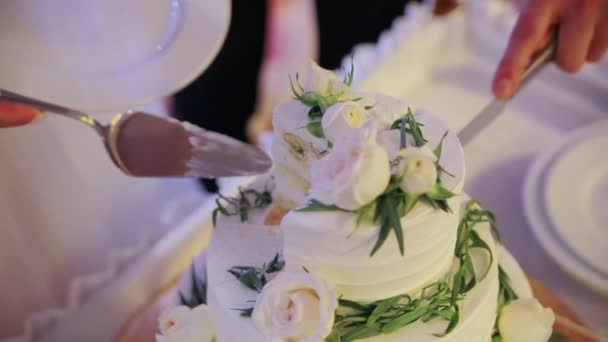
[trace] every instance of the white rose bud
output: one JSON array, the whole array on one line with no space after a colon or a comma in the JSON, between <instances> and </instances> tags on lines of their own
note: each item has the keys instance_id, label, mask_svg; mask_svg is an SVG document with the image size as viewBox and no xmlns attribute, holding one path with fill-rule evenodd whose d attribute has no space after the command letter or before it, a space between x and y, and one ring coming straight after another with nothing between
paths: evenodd
<instances>
[{"instance_id":1,"label":"white rose bud","mask_svg":"<svg viewBox=\"0 0 608 342\"><path fill-rule=\"evenodd\" d=\"M548 341L552 333L552 328L555 318L553 311L549 308L544 308L535 298L528 298L526 299L518 299L506 305L500 313L498 328L503 342L544 342Z\"/></svg>"},{"instance_id":2,"label":"white rose bud","mask_svg":"<svg viewBox=\"0 0 608 342\"><path fill-rule=\"evenodd\" d=\"M212 318L206 305L201 305L193 309L185 306L176 306L162 312L159 318L159 332L156 336L156 342L211 342L215 335L215 330L212 323Z\"/></svg>"},{"instance_id":3,"label":"white rose bud","mask_svg":"<svg viewBox=\"0 0 608 342\"><path fill-rule=\"evenodd\" d=\"M348 102L340 102L329 107L323 116L321 123L325 136L328 140L333 142L340 138L345 132L353 128L360 128L366 123L370 115L363 105L355 101L350 101Z\"/></svg>"},{"instance_id":4,"label":"white rose bud","mask_svg":"<svg viewBox=\"0 0 608 342\"><path fill-rule=\"evenodd\" d=\"M355 210L371 202L385 190L390 180L391 173L388 156L385 150L377 144L375 136L375 127L367 127L353 130L347 134L342 135L334 144L333 149L325 156L318 160L314 160L311 166L311 186L310 197L328 205L334 205L347 210Z\"/></svg>"},{"instance_id":5,"label":"white rose bud","mask_svg":"<svg viewBox=\"0 0 608 342\"><path fill-rule=\"evenodd\" d=\"M257 299L252 315L253 323L270 341L311 342L316 342L324 340L332 330L335 311L338 303L334 288L310 273L284 271L265 285Z\"/></svg>"},{"instance_id":6,"label":"white rose bud","mask_svg":"<svg viewBox=\"0 0 608 342\"><path fill-rule=\"evenodd\" d=\"M413 195L418 195L423 194L430 190L436 183L438 173L435 165L436 157L428 147L424 146L420 147L408 147L400 151L401 159L399 163L399 174L403 176L401 188L404 192Z\"/></svg>"},{"instance_id":7,"label":"white rose bud","mask_svg":"<svg viewBox=\"0 0 608 342\"><path fill-rule=\"evenodd\" d=\"M337 74L332 71L322 68L311 59L307 75L306 80L303 86L304 90L318 93L323 96L334 95L344 92L348 87L339 79Z\"/></svg>"}]
</instances>

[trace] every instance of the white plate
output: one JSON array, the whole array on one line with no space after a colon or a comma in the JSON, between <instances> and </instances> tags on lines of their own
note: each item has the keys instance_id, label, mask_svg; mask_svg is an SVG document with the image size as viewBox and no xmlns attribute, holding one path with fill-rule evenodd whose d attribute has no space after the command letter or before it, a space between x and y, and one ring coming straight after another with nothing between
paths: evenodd
<instances>
[{"instance_id":1,"label":"white plate","mask_svg":"<svg viewBox=\"0 0 608 342\"><path fill-rule=\"evenodd\" d=\"M545 190L545 200L547 212L558 234L580 257L608 276L608 134L608 124L595 126L592 134L573 144L563 152L548 169Z\"/></svg>"},{"instance_id":2,"label":"white plate","mask_svg":"<svg viewBox=\"0 0 608 342\"><path fill-rule=\"evenodd\" d=\"M606 130L606 122L599 124L594 124L576 130L570 133L561 141L539 155L532 165L526 176L523 196L524 212L534 235L550 257L565 271L576 279L604 295L608 295L608 277L583 259L561 238L553 226L546 209L544 191L547 170L561 153L575 142L595 134L599 130Z\"/></svg>"},{"instance_id":3,"label":"white plate","mask_svg":"<svg viewBox=\"0 0 608 342\"><path fill-rule=\"evenodd\" d=\"M230 2L226 0L61 0L48 1L27 0L0 1L0 40L1 44L0 65L0 87L84 110L95 111L123 110L143 105L175 91L189 83L206 68L218 52L227 32L230 13Z\"/></svg>"}]
</instances>

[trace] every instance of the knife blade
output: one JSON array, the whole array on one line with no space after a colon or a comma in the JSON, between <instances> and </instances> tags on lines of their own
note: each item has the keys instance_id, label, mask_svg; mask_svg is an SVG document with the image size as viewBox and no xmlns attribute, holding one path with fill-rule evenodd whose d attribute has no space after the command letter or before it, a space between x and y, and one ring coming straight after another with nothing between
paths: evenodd
<instances>
[{"instance_id":1,"label":"knife blade","mask_svg":"<svg viewBox=\"0 0 608 342\"><path fill-rule=\"evenodd\" d=\"M492 123L496 118L502 114L510 99L504 100L494 98L491 102L484 107L466 126L459 131L457 135L463 147L467 145L472 140L482 131ZM552 42L533 59L523 74L518 91L528 84L530 80L540 73L549 62L554 59L557 49L557 39L554 38Z\"/></svg>"}]
</instances>

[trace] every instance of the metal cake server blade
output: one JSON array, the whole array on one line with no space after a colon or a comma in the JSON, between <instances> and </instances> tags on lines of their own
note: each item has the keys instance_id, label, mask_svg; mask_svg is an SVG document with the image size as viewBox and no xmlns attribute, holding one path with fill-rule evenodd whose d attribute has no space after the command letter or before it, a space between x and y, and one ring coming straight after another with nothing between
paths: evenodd
<instances>
[{"instance_id":1,"label":"metal cake server blade","mask_svg":"<svg viewBox=\"0 0 608 342\"><path fill-rule=\"evenodd\" d=\"M462 146L465 146L494 121L504 110L509 101L495 98L485 107L463 128L457 134ZM552 42L534 58L527 68L522 76L519 89L521 90L532 79L542 71L547 64L554 59L557 49L557 40L555 37Z\"/></svg>"},{"instance_id":2,"label":"metal cake server blade","mask_svg":"<svg viewBox=\"0 0 608 342\"><path fill-rule=\"evenodd\" d=\"M211 178L233 176L246 176L266 173L272 166L272 160L266 153L256 147L218 133L206 130L191 124L142 112L129 112L116 115L108 125L103 125L91 116L80 111L50 103L5 90L0 88L0 101L12 102L27 105L46 112L58 114L77 120L95 130L101 138L111 159L118 168L129 175L140 177L186 177Z\"/></svg>"}]
</instances>

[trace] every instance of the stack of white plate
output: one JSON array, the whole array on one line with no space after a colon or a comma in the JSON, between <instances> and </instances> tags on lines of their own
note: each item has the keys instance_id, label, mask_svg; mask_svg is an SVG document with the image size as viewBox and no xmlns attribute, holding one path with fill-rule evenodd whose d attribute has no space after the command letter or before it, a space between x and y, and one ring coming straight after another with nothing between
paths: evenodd
<instances>
[{"instance_id":1,"label":"stack of white plate","mask_svg":"<svg viewBox=\"0 0 608 342\"><path fill-rule=\"evenodd\" d=\"M532 230L541 245L557 264L576 279L603 294L608 295L608 119L576 130L567 134L554 146L540 154L529 171L524 188L524 206L526 215Z\"/></svg>"}]
</instances>

